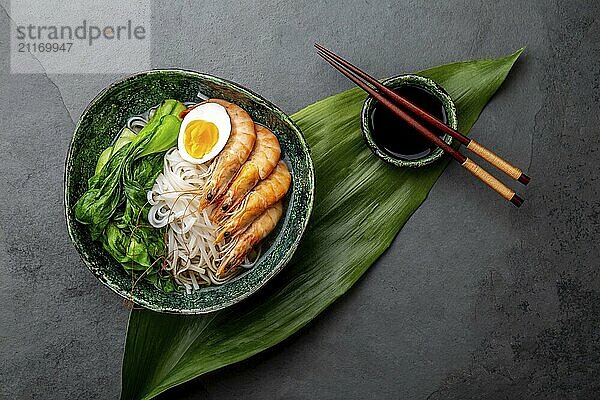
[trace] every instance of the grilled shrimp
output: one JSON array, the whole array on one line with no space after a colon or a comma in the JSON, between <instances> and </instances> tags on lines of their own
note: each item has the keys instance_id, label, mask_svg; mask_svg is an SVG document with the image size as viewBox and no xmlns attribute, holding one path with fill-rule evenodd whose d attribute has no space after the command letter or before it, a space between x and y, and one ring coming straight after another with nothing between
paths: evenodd
<instances>
[{"instance_id":1,"label":"grilled shrimp","mask_svg":"<svg viewBox=\"0 0 600 400\"><path fill-rule=\"evenodd\" d=\"M216 273L217 278L221 278L227 275L242 262L250 250L259 242L263 239L274 229L282 215L283 209L282 201L279 201L265 211L238 237L232 242L231 249L227 252Z\"/></svg>"},{"instance_id":2,"label":"grilled shrimp","mask_svg":"<svg viewBox=\"0 0 600 400\"><path fill-rule=\"evenodd\" d=\"M277 137L268 129L260 125L255 125L256 131L256 142L254 148L249 157L240 170L232 182L224 196L220 206L215 208L211 217L215 221L223 219L224 213L234 206L261 180L264 180L272 172L280 158L281 150Z\"/></svg>"},{"instance_id":3,"label":"grilled shrimp","mask_svg":"<svg viewBox=\"0 0 600 400\"><path fill-rule=\"evenodd\" d=\"M231 120L231 133L226 145L214 162L214 169L209 179L204 188L205 197L201 200L200 207L205 208L209 205L217 201L226 191L231 181L248 157L253 149L256 138L256 133L253 121L248 113L238 106L221 99L211 99L206 102L216 103L224 106Z\"/></svg>"},{"instance_id":4,"label":"grilled shrimp","mask_svg":"<svg viewBox=\"0 0 600 400\"><path fill-rule=\"evenodd\" d=\"M284 163L280 161L270 175L264 180L258 183L254 188L239 205L234 212L224 223L219 230L215 243L221 242L225 238L233 237L239 234L268 208L283 198L287 192L291 183L291 176L287 167Z\"/></svg>"}]
</instances>

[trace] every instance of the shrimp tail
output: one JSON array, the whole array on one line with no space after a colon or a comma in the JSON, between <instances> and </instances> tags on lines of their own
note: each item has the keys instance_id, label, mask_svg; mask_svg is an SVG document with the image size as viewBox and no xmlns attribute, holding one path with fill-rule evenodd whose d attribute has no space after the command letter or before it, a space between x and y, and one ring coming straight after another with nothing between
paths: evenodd
<instances>
[{"instance_id":1,"label":"shrimp tail","mask_svg":"<svg viewBox=\"0 0 600 400\"><path fill-rule=\"evenodd\" d=\"M254 147L256 139L256 132L254 122L247 112L235 104L219 99L210 99L208 102L222 105L226 109L231 121L231 132L228 140L225 146L213 164L215 165L214 170L204 188L205 195L201 201L200 207L205 208L214 203L218 202L226 192L233 179L248 158Z\"/></svg>"}]
</instances>

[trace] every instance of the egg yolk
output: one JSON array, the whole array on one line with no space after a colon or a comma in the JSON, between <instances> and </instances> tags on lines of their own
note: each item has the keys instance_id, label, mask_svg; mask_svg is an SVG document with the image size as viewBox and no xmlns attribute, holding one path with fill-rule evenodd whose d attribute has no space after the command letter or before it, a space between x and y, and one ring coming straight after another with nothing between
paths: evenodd
<instances>
[{"instance_id":1,"label":"egg yolk","mask_svg":"<svg viewBox=\"0 0 600 400\"><path fill-rule=\"evenodd\" d=\"M218 134L219 132L217 126L211 122L203 120L194 120L187 125L184 132L184 148L191 157L196 158L200 158L207 154L216 144L218 140Z\"/></svg>"}]
</instances>

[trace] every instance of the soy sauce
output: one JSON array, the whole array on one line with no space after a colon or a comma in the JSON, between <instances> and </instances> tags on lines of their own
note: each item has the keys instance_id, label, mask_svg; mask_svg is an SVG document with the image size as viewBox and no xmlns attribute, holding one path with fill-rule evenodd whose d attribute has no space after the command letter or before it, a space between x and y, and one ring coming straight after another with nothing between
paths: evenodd
<instances>
[{"instance_id":1,"label":"soy sauce","mask_svg":"<svg viewBox=\"0 0 600 400\"><path fill-rule=\"evenodd\" d=\"M376 102L370 118L373 139L378 146L380 148L393 157L405 160L415 160L426 156L432 153L437 147L426 139L409 125L384 107ZM393 90L408 100L439 119L445 123L447 122L447 114L441 101L433 94L421 87L413 85L404 85Z\"/></svg>"}]
</instances>

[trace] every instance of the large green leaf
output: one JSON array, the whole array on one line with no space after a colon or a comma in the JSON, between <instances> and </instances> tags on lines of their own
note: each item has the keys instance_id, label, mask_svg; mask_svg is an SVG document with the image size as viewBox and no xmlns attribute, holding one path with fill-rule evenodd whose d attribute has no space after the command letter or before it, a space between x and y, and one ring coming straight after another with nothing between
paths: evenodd
<instances>
[{"instance_id":1,"label":"large green leaf","mask_svg":"<svg viewBox=\"0 0 600 400\"><path fill-rule=\"evenodd\" d=\"M130 318L123 366L122 399L151 398L168 389L205 373L247 358L282 341L308 323L340 296L346 292L388 247L403 225L420 205L447 164L448 159L422 169L399 169L383 163L367 149L361 137L359 115L365 95L360 89L353 89L310 105L292 116L303 132L311 148L316 172L316 201L310 222L295 256L286 268L260 293L232 308L204 316L180 316L160 314L149 311L133 311ZM430 77L446 89L456 102L461 132L468 132L491 97L499 87L523 49L505 58L454 63L422 71L421 75Z\"/></svg>"}]
</instances>

